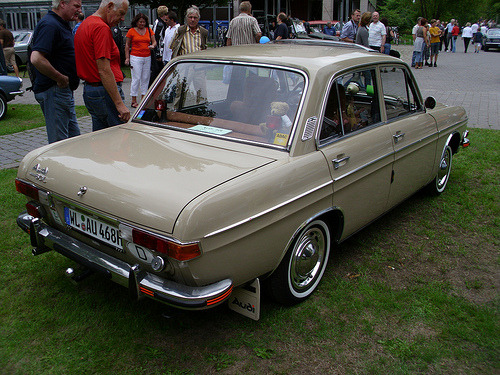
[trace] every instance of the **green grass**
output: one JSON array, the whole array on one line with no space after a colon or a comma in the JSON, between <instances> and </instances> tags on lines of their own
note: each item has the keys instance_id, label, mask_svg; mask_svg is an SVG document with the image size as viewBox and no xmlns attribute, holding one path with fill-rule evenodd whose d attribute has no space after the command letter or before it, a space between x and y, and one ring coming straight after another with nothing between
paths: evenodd
<instances>
[{"instance_id":1,"label":"green grass","mask_svg":"<svg viewBox=\"0 0 500 375\"><path fill-rule=\"evenodd\" d=\"M0 121L0 136L3 135L13 134L19 132L40 127L45 126L45 120L40 105L36 104L18 104L8 103L7 113L5 118ZM90 115L89 114L85 106L76 106L75 107L77 118Z\"/></svg>"},{"instance_id":2,"label":"green grass","mask_svg":"<svg viewBox=\"0 0 500 375\"><path fill-rule=\"evenodd\" d=\"M64 277L64 269L75 264L54 252L33 257L27 235L17 228L15 219L25 203L24 198L13 189L16 170L0 170L1 231L0 236L0 285L0 367L5 374L66 374L71 373L124 374L275 374L497 374L500 370L500 305L498 285L500 196L498 166L500 162L500 131L474 129L469 132L472 145L455 156L450 182L445 193L437 198L418 193L367 228L334 249L323 281L310 299L297 306L283 307L264 298L261 308L261 321L255 322L238 315L223 306L208 311L192 312L172 310L151 300L131 301L125 288L118 286L99 276L94 276L75 286Z\"/></svg>"}]
</instances>

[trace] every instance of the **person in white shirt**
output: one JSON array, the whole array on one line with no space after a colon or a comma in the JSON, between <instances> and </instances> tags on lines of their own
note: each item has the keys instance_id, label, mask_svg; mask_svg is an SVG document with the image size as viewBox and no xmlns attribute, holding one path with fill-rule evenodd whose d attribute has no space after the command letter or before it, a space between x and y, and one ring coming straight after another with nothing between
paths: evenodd
<instances>
[{"instance_id":1,"label":"person in white shirt","mask_svg":"<svg viewBox=\"0 0 500 375\"><path fill-rule=\"evenodd\" d=\"M474 44L474 38L475 32L476 34L479 27L478 23L476 22L471 26L472 32L472 36L473 34L472 40L472 44Z\"/></svg>"},{"instance_id":2,"label":"person in white shirt","mask_svg":"<svg viewBox=\"0 0 500 375\"><path fill-rule=\"evenodd\" d=\"M170 49L170 45L173 38L177 30L180 25L177 22L177 14L170 10L167 14L165 22L167 26L166 27L164 32L163 47L164 45L163 52L163 64L165 65L171 60L172 56L172 49Z\"/></svg>"},{"instance_id":3,"label":"person in white shirt","mask_svg":"<svg viewBox=\"0 0 500 375\"><path fill-rule=\"evenodd\" d=\"M369 36L368 41L371 48L376 50L384 54L384 46L386 39L386 28L379 20L379 12L373 12L372 17L372 22L369 27Z\"/></svg>"},{"instance_id":4,"label":"person in white shirt","mask_svg":"<svg viewBox=\"0 0 500 375\"><path fill-rule=\"evenodd\" d=\"M465 53L467 53L467 51L470 41L473 36L472 28L470 23L467 23L463 30L462 31L462 38L464 42Z\"/></svg>"}]
</instances>

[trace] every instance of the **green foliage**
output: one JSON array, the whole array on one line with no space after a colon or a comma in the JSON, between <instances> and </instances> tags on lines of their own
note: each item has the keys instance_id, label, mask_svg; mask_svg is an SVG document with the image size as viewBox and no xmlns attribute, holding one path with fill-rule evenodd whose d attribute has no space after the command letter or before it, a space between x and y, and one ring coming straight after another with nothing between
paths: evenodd
<instances>
[{"instance_id":1,"label":"green foliage","mask_svg":"<svg viewBox=\"0 0 500 375\"><path fill-rule=\"evenodd\" d=\"M36 104L17 104L9 103L7 110L8 112L6 117L0 121L0 135L6 135L40 127L45 126L45 122L40 105ZM89 114L85 106L76 106L75 109L77 118L89 115Z\"/></svg>"},{"instance_id":2,"label":"green foliage","mask_svg":"<svg viewBox=\"0 0 500 375\"><path fill-rule=\"evenodd\" d=\"M419 16L424 17L429 20L433 18L446 22L453 18L457 20L460 25L464 25L468 22L474 22L480 19L498 19L500 12L500 2L497 0L476 0L472 3L468 0L387 0L382 2L378 2L377 8L382 17L386 17L389 21L389 25L399 27L401 33L411 33L411 29Z\"/></svg>"}]
</instances>

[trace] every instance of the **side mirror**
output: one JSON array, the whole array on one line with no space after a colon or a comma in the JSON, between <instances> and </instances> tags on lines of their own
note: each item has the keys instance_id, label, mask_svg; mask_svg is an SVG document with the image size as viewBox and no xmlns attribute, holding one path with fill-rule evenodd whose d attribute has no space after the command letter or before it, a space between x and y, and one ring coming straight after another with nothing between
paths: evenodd
<instances>
[{"instance_id":1,"label":"side mirror","mask_svg":"<svg viewBox=\"0 0 500 375\"><path fill-rule=\"evenodd\" d=\"M430 96L428 97L427 97L424 104L426 108L430 109L434 109L436 105L436 101L434 97Z\"/></svg>"}]
</instances>

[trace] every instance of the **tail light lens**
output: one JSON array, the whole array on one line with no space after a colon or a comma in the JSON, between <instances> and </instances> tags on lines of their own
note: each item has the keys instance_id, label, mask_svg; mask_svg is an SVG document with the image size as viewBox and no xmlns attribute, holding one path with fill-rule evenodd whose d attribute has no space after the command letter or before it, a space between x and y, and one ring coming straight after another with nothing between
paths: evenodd
<instances>
[{"instance_id":1,"label":"tail light lens","mask_svg":"<svg viewBox=\"0 0 500 375\"><path fill-rule=\"evenodd\" d=\"M20 193L25 195L28 197L37 201L39 200L39 190L34 186L28 183L22 181L18 179L15 180L16 190Z\"/></svg>"},{"instance_id":2,"label":"tail light lens","mask_svg":"<svg viewBox=\"0 0 500 375\"><path fill-rule=\"evenodd\" d=\"M146 247L146 248L157 251L179 261L185 261L193 259L201 255L201 249L197 243L187 244L179 244L167 239L156 236L152 234L141 231L137 229L132 229L132 239L135 244Z\"/></svg>"},{"instance_id":3,"label":"tail light lens","mask_svg":"<svg viewBox=\"0 0 500 375\"><path fill-rule=\"evenodd\" d=\"M43 213L43 208L39 203L34 201L30 201L30 202L26 204L27 213L33 217L37 218L41 218L44 216Z\"/></svg>"}]
</instances>

